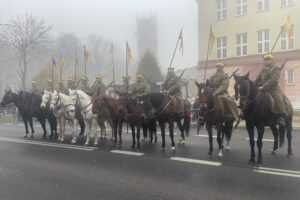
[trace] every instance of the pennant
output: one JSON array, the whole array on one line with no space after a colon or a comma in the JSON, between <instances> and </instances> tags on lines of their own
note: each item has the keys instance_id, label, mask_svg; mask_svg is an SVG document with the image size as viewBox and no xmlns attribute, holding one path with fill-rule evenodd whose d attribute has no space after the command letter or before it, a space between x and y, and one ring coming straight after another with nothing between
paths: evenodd
<instances>
[{"instance_id":1,"label":"pennant","mask_svg":"<svg viewBox=\"0 0 300 200\"><path fill-rule=\"evenodd\" d=\"M209 49L208 50L210 56L212 51L212 50L214 46L215 40L215 36L212 29L212 25L210 28L209 39Z\"/></svg>"},{"instance_id":2,"label":"pennant","mask_svg":"<svg viewBox=\"0 0 300 200\"><path fill-rule=\"evenodd\" d=\"M284 27L285 32L286 31L288 38L289 45L291 45L292 30L292 27L290 21L290 15L289 15L286 20L283 27Z\"/></svg>"},{"instance_id":3,"label":"pennant","mask_svg":"<svg viewBox=\"0 0 300 200\"><path fill-rule=\"evenodd\" d=\"M84 44L84 61L87 62L89 58L90 55L88 51L85 46Z\"/></svg>"},{"instance_id":4,"label":"pennant","mask_svg":"<svg viewBox=\"0 0 300 200\"><path fill-rule=\"evenodd\" d=\"M183 36L182 29L179 36L180 45L179 49L179 53L181 51L183 57Z\"/></svg>"},{"instance_id":5,"label":"pennant","mask_svg":"<svg viewBox=\"0 0 300 200\"><path fill-rule=\"evenodd\" d=\"M126 42L127 54L127 59L129 65L133 59L131 50L128 44L128 42Z\"/></svg>"}]
</instances>

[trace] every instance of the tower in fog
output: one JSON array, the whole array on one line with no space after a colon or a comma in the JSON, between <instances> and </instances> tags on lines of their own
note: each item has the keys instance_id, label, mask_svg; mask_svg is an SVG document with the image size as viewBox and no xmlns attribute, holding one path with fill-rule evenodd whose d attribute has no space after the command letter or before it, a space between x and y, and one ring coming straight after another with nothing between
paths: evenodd
<instances>
[{"instance_id":1,"label":"tower in fog","mask_svg":"<svg viewBox=\"0 0 300 200\"><path fill-rule=\"evenodd\" d=\"M142 16L138 16L136 22L137 20L137 30L136 32L137 42L138 56L139 60L145 55L146 51L150 51L154 56L157 61L158 57L158 53L157 36L157 23L156 16L152 15L148 17Z\"/></svg>"}]
</instances>

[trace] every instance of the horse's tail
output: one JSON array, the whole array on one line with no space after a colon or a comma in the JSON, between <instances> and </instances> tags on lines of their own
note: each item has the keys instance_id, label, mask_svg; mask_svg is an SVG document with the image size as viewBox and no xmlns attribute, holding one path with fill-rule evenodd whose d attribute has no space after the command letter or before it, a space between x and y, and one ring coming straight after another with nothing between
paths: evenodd
<instances>
[{"instance_id":1,"label":"horse's tail","mask_svg":"<svg viewBox=\"0 0 300 200\"><path fill-rule=\"evenodd\" d=\"M279 126L279 146L282 147L284 146L285 136L285 126Z\"/></svg>"},{"instance_id":2,"label":"horse's tail","mask_svg":"<svg viewBox=\"0 0 300 200\"><path fill-rule=\"evenodd\" d=\"M190 125L191 121L192 113L191 111L187 111L184 116L183 127L183 128L185 132L187 137L189 136L190 129Z\"/></svg>"}]
</instances>

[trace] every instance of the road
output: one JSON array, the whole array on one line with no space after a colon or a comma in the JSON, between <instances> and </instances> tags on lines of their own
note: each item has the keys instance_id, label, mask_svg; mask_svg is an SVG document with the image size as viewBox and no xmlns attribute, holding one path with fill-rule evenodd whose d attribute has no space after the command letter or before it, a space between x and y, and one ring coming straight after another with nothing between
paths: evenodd
<instances>
[{"instance_id":1,"label":"road","mask_svg":"<svg viewBox=\"0 0 300 200\"><path fill-rule=\"evenodd\" d=\"M36 127L35 138L23 139L24 129L21 123L0 123L0 200L45 200L62 199L66 200L109 199L151 200L162 199L171 200L180 199L205 199L209 200L214 199L231 200L270 199L275 200L279 199L300 200L300 192L299 188L300 182L300 130L293 130L293 146L294 158L286 158L286 146L278 151L277 155L270 155L269 151L273 144L271 134L267 129L263 149L264 165L259 166L249 166L248 161L250 154L250 149L246 131L242 129L234 130L230 152L225 152L222 158L217 157L217 143L214 139L214 156L211 158L207 156L208 148L208 139L205 131L200 132L200 136L195 136L194 128L185 145L176 145L176 152L170 152L170 139L166 136L167 146L165 152L160 149L161 138L158 134L158 144L142 143L142 149L138 152L130 150L131 142L130 134L123 134L124 140L121 148L113 148L109 139L101 139L97 147L83 147L84 139L80 137L79 145L70 145L70 133L64 145L51 140L42 138L41 128ZM178 143L179 137L176 133L176 140ZM67 129L69 134L71 129Z\"/></svg>"}]
</instances>

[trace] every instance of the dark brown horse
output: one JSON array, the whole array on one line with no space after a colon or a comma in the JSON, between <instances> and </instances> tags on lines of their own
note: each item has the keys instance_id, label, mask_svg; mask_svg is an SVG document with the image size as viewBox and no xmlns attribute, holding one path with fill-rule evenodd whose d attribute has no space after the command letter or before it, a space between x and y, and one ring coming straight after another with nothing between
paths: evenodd
<instances>
[{"instance_id":1,"label":"dark brown horse","mask_svg":"<svg viewBox=\"0 0 300 200\"><path fill-rule=\"evenodd\" d=\"M173 151L175 150L174 133L174 122L176 122L181 133L181 136L180 143L183 144L185 143L185 136L184 132L188 132L190 124L190 107L191 106L186 106L187 109L189 107L189 111L188 111L184 113L188 116L187 117L183 116L178 116L174 111L174 107L170 96L167 95L162 93L150 93L144 96L140 99L144 102L146 110L144 111L148 112L146 113L153 112L154 117L158 122L161 129L162 141L162 149L165 149L165 123L168 123L171 141L171 150ZM182 125L181 120L184 119L184 124L185 126Z\"/></svg>"},{"instance_id":2,"label":"dark brown horse","mask_svg":"<svg viewBox=\"0 0 300 200\"><path fill-rule=\"evenodd\" d=\"M213 127L215 127L217 131L217 139L219 147L219 151L218 156L223 156L223 141L224 135L225 135L228 142L228 145L231 138L234 119L225 119L223 116L220 104L217 98L219 97L213 95L213 91L211 89L209 85L209 84L208 80L206 83L199 83L195 82L198 88L198 97L200 113L204 116L201 116L202 118L202 122L205 122L206 129L208 133L209 139L209 146L210 144L208 155L212 156L213 148Z\"/></svg>"},{"instance_id":3,"label":"dark brown horse","mask_svg":"<svg viewBox=\"0 0 300 200\"><path fill-rule=\"evenodd\" d=\"M120 106L119 100L107 95L103 94L94 93L92 97L92 110L94 114L100 113L103 109L107 109L112 125L112 133L115 145L117 142L117 137L119 133L119 143L121 146L122 140L122 123L124 116L124 109L121 104Z\"/></svg>"},{"instance_id":4,"label":"dark brown horse","mask_svg":"<svg viewBox=\"0 0 300 200\"><path fill-rule=\"evenodd\" d=\"M235 80L235 94L236 100L239 100L239 105L241 108L244 118L246 122L246 126L248 133L250 141L251 152L251 156L249 161L250 165L255 163L255 153L254 148L255 144L254 135L254 128L256 127L258 136L257 141L258 153L257 164L263 164L262 155L262 141L264 133L264 127L269 125L271 129L274 136L274 146L272 152L275 153L278 148L278 137L280 140L280 146L282 146L284 141L285 134L285 130L287 131L288 147L288 156L292 156L292 149L291 145L292 135L292 124L293 114L292 105L288 104L288 108L289 112L287 116L285 116L285 126L280 125L278 131L277 125L276 127L278 118L283 116L277 115L272 113L270 107L270 103L265 92L263 91L259 91L255 83L249 79L249 73L244 76L234 76Z\"/></svg>"}]
</instances>

